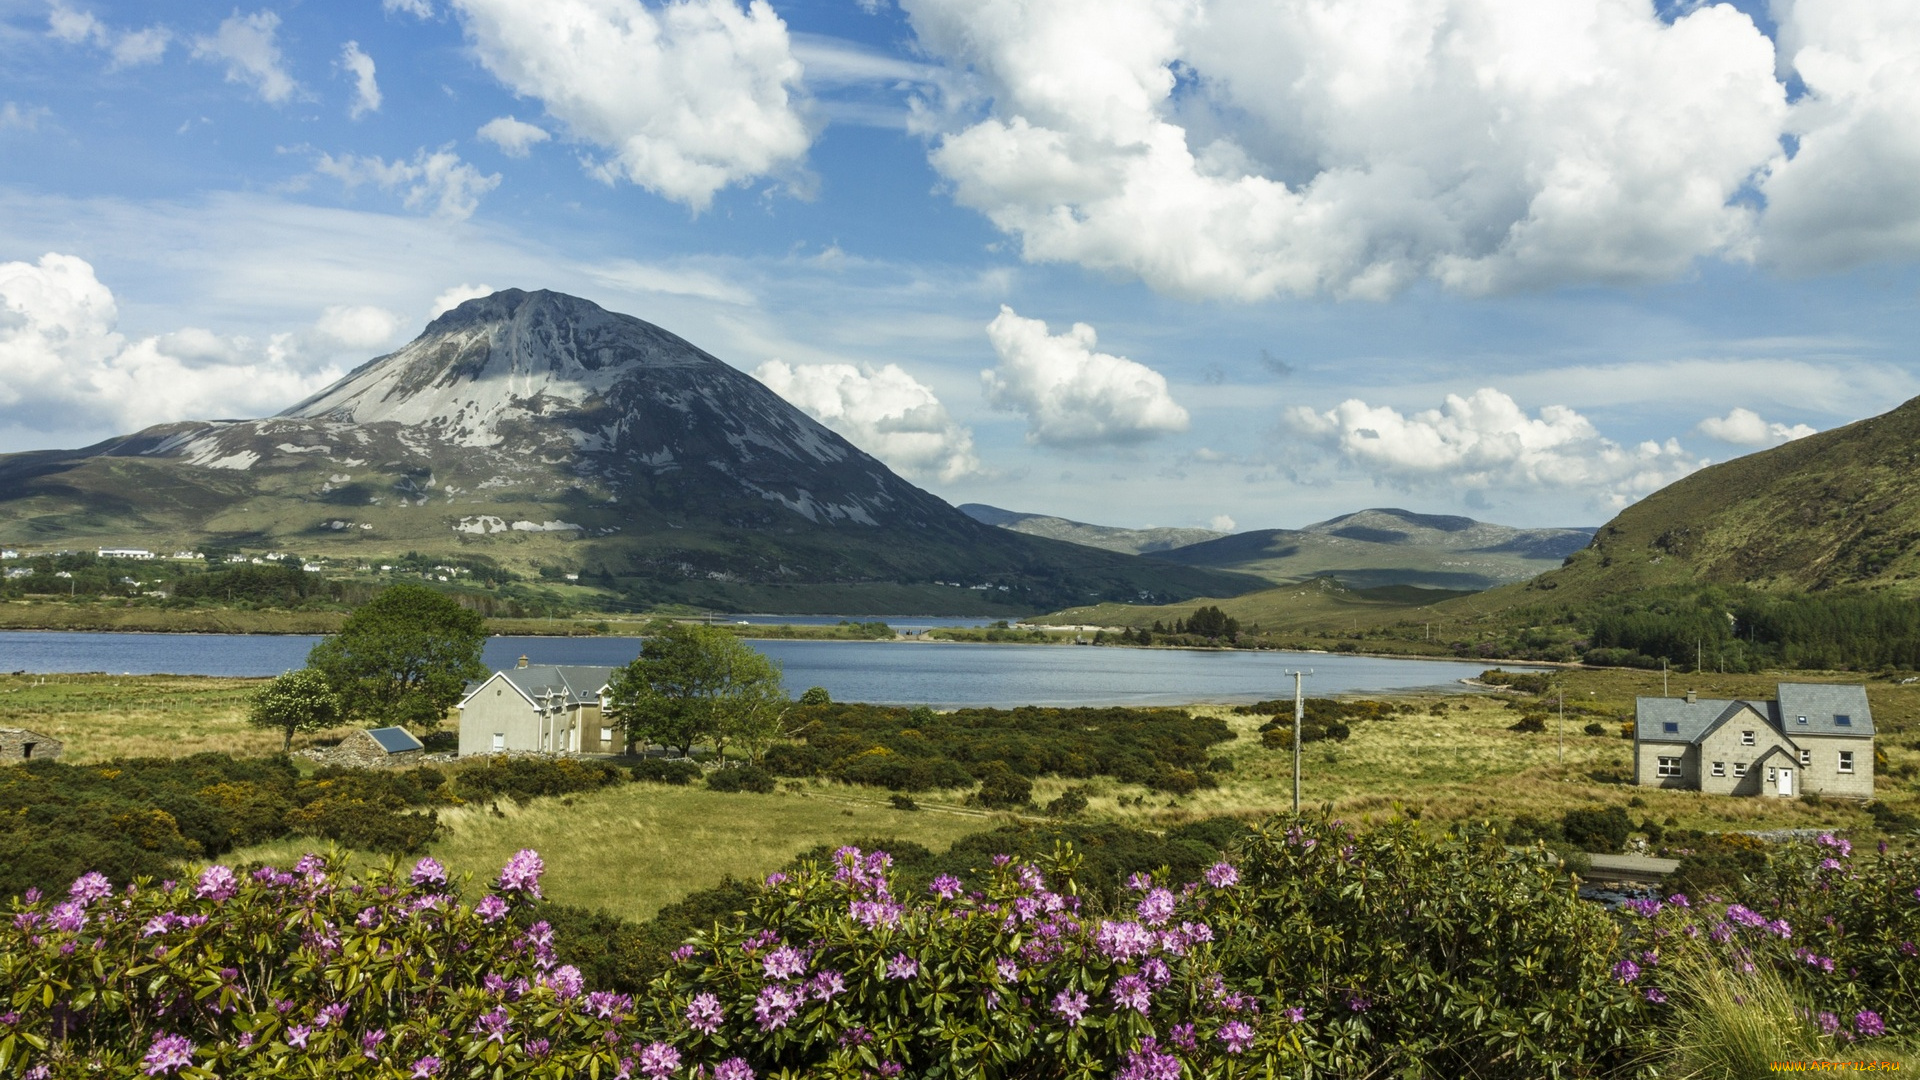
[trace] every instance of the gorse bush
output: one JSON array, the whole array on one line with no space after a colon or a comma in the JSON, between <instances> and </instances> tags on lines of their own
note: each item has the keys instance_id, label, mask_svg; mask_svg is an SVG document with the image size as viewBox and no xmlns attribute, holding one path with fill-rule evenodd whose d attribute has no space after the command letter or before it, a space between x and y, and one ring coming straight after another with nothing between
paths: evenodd
<instances>
[{"instance_id":1,"label":"gorse bush","mask_svg":"<svg viewBox=\"0 0 1920 1080\"><path fill-rule=\"evenodd\" d=\"M685 786L702 777L702 770L697 763L684 759L645 758L631 767L631 774L634 780L663 783L678 786Z\"/></svg>"},{"instance_id":2,"label":"gorse bush","mask_svg":"<svg viewBox=\"0 0 1920 1080\"><path fill-rule=\"evenodd\" d=\"M505 797L520 801L541 797L580 793L627 782L628 771L610 762L592 762L566 758L522 757L495 755L459 770L454 776L454 789L460 798L470 801L483 801Z\"/></svg>"},{"instance_id":3,"label":"gorse bush","mask_svg":"<svg viewBox=\"0 0 1920 1080\"><path fill-rule=\"evenodd\" d=\"M762 794L772 793L777 786L774 777L763 769L753 766L738 766L718 769L707 775L707 786L712 790L722 792L748 792Z\"/></svg>"},{"instance_id":4,"label":"gorse bush","mask_svg":"<svg viewBox=\"0 0 1920 1080\"><path fill-rule=\"evenodd\" d=\"M217 857L235 848L296 834L338 841L374 851L416 852L438 832L431 808L447 804L444 775L430 768L380 771L325 769L303 780L286 757L240 759L208 752L180 759L137 759L92 766L42 762L0 770L0 892L11 895L32 887L48 888L92 869L121 880L165 874L182 859Z\"/></svg>"},{"instance_id":5,"label":"gorse bush","mask_svg":"<svg viewBox=\"0 0 1920 1080\"><path fill-rule=\"evenodd\" d=\"M804 745L775 746L766 754L765 767L781 776L817 776L911 792L971 785L1001 767L1029 780L1043 775L1082 779L1100 775L1169 790L1199 782L1191 778L1206 771L1210 747L1235 737L1223 722L1174 709L1074 708L961 709L948 714L861 704L827 704L794 710Z\"/></svg>"}]
</instances>

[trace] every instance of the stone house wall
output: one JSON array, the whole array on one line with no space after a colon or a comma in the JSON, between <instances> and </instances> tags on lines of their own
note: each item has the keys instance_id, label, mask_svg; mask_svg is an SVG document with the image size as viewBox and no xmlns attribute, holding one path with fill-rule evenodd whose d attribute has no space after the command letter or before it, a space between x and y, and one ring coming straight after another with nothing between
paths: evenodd
<instances>
[{"instance_id":1,"label":"stone house wall","mask_svg":"<svg viewBox=\"0 0 1920 1080\"><path fill-rule=\"evenodd\" d=\"M0 728L0 764L9 765L23 763L30 760L53 760L59 758L64 749L61 741L30 730L17 728Z\"/></svg>"}]
</instances>

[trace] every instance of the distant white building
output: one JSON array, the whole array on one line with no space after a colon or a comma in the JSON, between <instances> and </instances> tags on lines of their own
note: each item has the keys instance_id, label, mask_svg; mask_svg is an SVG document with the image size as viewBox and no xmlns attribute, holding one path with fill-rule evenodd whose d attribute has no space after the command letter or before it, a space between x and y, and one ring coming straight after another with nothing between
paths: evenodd
<instances>
[{"instance_id":1,"label":"distant white building","mask_svg":"<svg viewBox=\"0 0 1920 1080\"><path fill-rule=\"evenodd\" d=\"M0 550L0 559L17 559L21 556L17 550L11 549Z\"/></svg>"},{"instance_id":2,"label":"distant white building","mask_svg":"<svg viewBox=\"0 0 1920 1080\"><path fill-rule=\"evenodd\" d=\"M147 560L155 558L154 552L146 549L120 548L99 548L96 555L100 558L117 558Z\"/></svg>"}]
</instances>

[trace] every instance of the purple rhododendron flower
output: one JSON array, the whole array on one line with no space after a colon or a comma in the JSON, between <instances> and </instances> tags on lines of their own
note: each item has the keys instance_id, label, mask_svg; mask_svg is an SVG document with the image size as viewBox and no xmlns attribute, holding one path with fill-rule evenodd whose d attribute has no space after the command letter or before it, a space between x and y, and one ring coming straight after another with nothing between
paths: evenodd
<instances>
[{"instance_id":1,"label":"purple rhododendron flower","mask_svg":"<svg viewBox=\"0 0 1920 1080\"><path fill-rule=\"evenodd\" d=\"M1020 970L1018 962L1009 957L1001 957L996 962L996 972L1000 980L1010 982L1019 978Z\"/></svg>"},{"instance_id":2,"label":"purple rhododendron flower","mask_svg":"<svg viewBox=\"0 0 1920 1080\"><path fill-rule=\"evenodd\" d=\"M1663 1004L1667 1002L1667 996L1657 987L1649 986L1645 991L1644 996L1647 1001L1654 1004Z\"/></svg>"},{"instance_id":3,"label":"purple rhododendron flower","mask_svg":"<svg viewBox=\"0 0 1920 1080\"><path fill-rule=\"evenodd\" d=\"M485 1036L486 1040L504 1045L507 1033L512 1027L511 1018L503 1006L496 1005L493 1009L481 1015L471 1029L473 1033Z\"/></svg>"},{"instance_id":4,"label":"purple rhododendron flower","mask_svg":"<svg viewBox=\"0 0 1920 1080\"><path fill-rule=\"evenodd\" d=\"M304 1049L312 1033L312 1029L305 1025L293 1025L288 1028L286 1034L286 1040L291 1047Z\"/></svg>"},{"instance_id":5,"label":"purple rhododendron flower","mask_svg":"<svg viewBox=\"0 0 1920 1080\"><path fill-rule=\"evenodd\" d=\"M1823 1034L1830 1037L1835 1035L1841 1029L1841 1023L1837 1015L1831 1012L1823 1011L1817 1014L1815 1018L1816 1022Z\"/></svg>"},{"instance_id":6,"label":"purple rhododendron flower","mask_svg":"<svg viewBox=\"0 0 1920 1080\"><path fill-rule=\"evenodd\" d=\"M70 898L83 904L90 904L94 901L112 895L112 887L108 877L94 870L80 876L72 883L69 894Z\"/></svg>"},{"instance_id":7,"label":"purple rhododendron flower","mask_svg":"<svg viewBox=\"0 0 1920 1080\"><path fill-rule=\"evenodd\" d=\"M801 1001L799 995L782 986L766 986L760 991L754 1009L757 1021L763 1032L784 1027L795 1014Z\"/></svg>"},{"instance_id":8,"label":"purple rhododendron flower","mask_svg":"<svg viewBox=\"0 0 1920 1080\"><path fill-rule=\"evenodd\" d=\"M193 1044L183 1035L162 1033L156 1036L143 1060L145 1074L150 1077L169 1075L192 1064Z\"/></svg>"},{"instance_id":9,"label":"purple rhododendron flower","mask_svg":"<svg viewBox=\"0 0 1920 1080\"><path fill-rule=\"evenodd\" d=\"M235 895L238 888L238 880L232 869L223 865L209 866L200 876L195 891L196 898L223 901Z\"/></svg>"},{"instance_id":10,"label":"purple rhododendron flower","mask_svg":"<svg viewBox=\"0 0 1920 1080\"><path fill-rule=\"evenodd\" d=\"M829 1001L846 990L844 979L840 971L826 970L815 975L807 985L807 994L814 999L821 1001Z\"/></svg>"},{"instance_id":11,"label":"purple rhododendron flower","mask_svg":"<svg viewBox=\"0 0 1920 1080\"><path fill-rule=\"evenodd\" d=\"M386 1032L382 1029L372 1029L362 1034L360 1040L363 1056L370 1060L378 1060L381 1044L386 1040Z\"/></svg>"},{"instance_id":12,"label":"purple rhododendron flower","mask_svg":"<svg viewBox=\"0 0 1920 1080\"><path fill-rule=\"evenodd\" d=\"M1111 989L1110 994L1117 1006L1133 1009L1144 1016L1150 1009L1150 988L1146 981L1137 975L1129 974L1116 980Z\"/></svg>"},{"instance_id":13,"label":"purple rhododendron flower","mask_svg":"<svg viewBox=\"0 0 1920 1080\"><path fill-rule=\"evenodd\" d=\"M1084 992L1063 990L1057 994L1052 1003L1051 1010L1067 1021L1069 1027L1077 1027L1084 1016L1088 1006L1088 998Z\"/></svg>"},{"instance_id":14,"label":"purple rhododendron flower","mask_svg":"<svg viewBox=\"0 0 1920 1080\"><path fill-rule=\"evenodd\" d=\"M1142 921L1149 926L1160 926L1165 924L1173 913L1176 901L1172 893L1165 888L1157 888L1150 891L1136 904L1136 912Z\"/></svg>"},{"instance_id":15,"label":"purple rhododendron flower","mask_svg":"<svg viewBox=\"0 0 1920 1080\"><path fill-rule=\"evenodd\" d=\"M1222 861L1208 868L1205 873L1206 881L1215 888L1228 888L1238 884L1239 876L1237 869L1229 863Z\"/></svg>"},{"instance_id":16,"label":"purple rhododendron flower","mask_svg":"<svg viewBox=\"0 0 1920 1080\"><path fill-rule=\"evenodd\" d=\"M417 886L446 884L448 880L447 869L440 863L431 857L423 857L417 862L410 875L411 882Z\"/></svg>"},{"instance_id":17,"label":"purple rhododendron flower","mask_svg":"<svg viewBox=\"0 0 1920 1080\"><path fill-rule=\"evenodd\" d=\"M941 874L934 879L929 885L929 892L943 899L953 899L961 894L963 887L959 879L951 875Z\"/></svg>"},{"instance_id":18,"label":"purple rhododendron flower","mask_svg":"<svg viewBox=\"0 0 1920 1080\"><path fill-rule=\"evenodd\" d=\"M1629 984L1637 980L1642 972L1639 966L1629 959L1622 959L1614 965L1612 971L1613 977L1624 984Z\"/></svg>"},{"instance_id":19,"label":"purple rhododendron flower","mask_svg":"<svg viewBox=\"0 0 1920 1080\"><path fill-rule=\"evenodd\" d=\"M543 984L553 989L557 998L562 1001L569 1001L579 996L584 988L584 980L579 970L574 965L562 965L543 978Z\"/></svg>"},{"instance_id":20,"label":"purple rhododendron flower","mask_svg":"<svg viewBox=\"0 0 1920 1080\"><path fill-rule=\"evenodd\" d=\"M1860 1010L1854 1018L1854 1030L1858 1036L1872 1038L1884 1035L1886 1030L1884 1021L1878 1013L1871 1010Z\"/></svg>"},{"instance_id":21,"label":"purple rhododendron flower","mask_svg":"<svg viewBox=\"0 0 1920 1080\"><path fill-rule=\"evenodd\" d=\"M799 950L784 946L767 954L762 961L763 970L769 979L790 979L804 972L806 965L806 958Z\"/></svg>"},{"instance_id":22,"label":"purple rhododendron flower","mask_svg":"<svg viewBox=\"0 0 1920 1080\"><path fill-rule=\"evenodd\" d=\"M735 1057L720 1062L713 1068L713 1080L754 1080L755 1076L751 1068L743 1058Z\"/></svg>"},{"instance_id":23,"label":"purple rhododendron flower","mask_svg":"<svg viewBox=\"0 0 1920 1080\"><path fill-rule=\"evenodd\" d=\"M1128 1055L1126 1067L1117 1074L1117 1080L1180 1080L1182 1068L1178 1057L1160 1052L1156 1039L1150 1036L1143 1039L1138 1049Z\"/></svg>"},{"instance_id":24,"label":"purple rhododendron flower","mask_svg":"<svg viewBox=\"0 0 1920 1080\"><path fill-rule=\"evenodd\" d=\"M1242 1053L1252 1045L1256 1034L1250 1026L1241 1020L1234 1020L1222 1025L1215 1036L1226 1044L1229 1053L1236 1054Z\"/></svg>"},{"instance_id":25,"label":"purple rhododendron flower","mask_svg":"<svg viewBox=\"0 0 1920 1080\"><path fill-rule=\"evenodd\" d=\"M531 849L522 849L510 858L500 873L499 887L502 892L520 892L537 899L541 897L539 880L544 872L544 864L537 852Z\"/></svg>"},{"instance_id":26,"label":"purple rhododendron flower","mask_svg":"<svg viewBox=\"0 0 1920 1080\"><path fill-rule=\"evenodd\" d=\"M1127 921L1110 921L1102 924L1096 932L1096 946L1103 955L1110 959L1123 962L1149 953L1157 942L1154 935L1137 922Z\"/></svg>"},{"instance_id":27,"label":"purple rhododendron flower","mask_svg":"<svg viewBox=\"0 0 1920 1080\"><path fill-rule=\"evenodd\" d=\"M886 966L886 977L891 980L910 980L917 976L920 967L917 961L903 953L899 953L890 959Z\"/></svg>"},{"instance_id":28,"label":"purple rhododendron flower","mask_svg":"<svg viewBox=\"0 0 1920 1080\"><path fill-rule=\"evenodd\" d=\"M474 905L474 913L479 916L483 923L491 925L506 916L508 908L504 901L498 896L489 894Z\"/></svg>"},{"instance_id":29,"label":"purple rhododendron flower","mask_svg":"<svg viewBox=\"0 0 1920 1080\"><path fill-rule=\"evenodd\" d=\"M78 901L70 900L53 906L48 914L47 921L52 930L75 933L84 928L88 920L84 904Z\"/></svg>"},{"instance_id":30,"label":"purple rhododendron flower","mask_svg":"<svg viewBox=\"0 0 1920 1080\"><path fill-rule=\"evenodd\" d=\"M436 1075L442 1063L439 1058L429 1055L416 1059L412 1065L411 1080L427 1080Z\"/></svg>"},{"instance_id":31,"label":"purple rhododendron flower","mask_svg":"<svg viewBox=\"0 0 1920 1080\"><path fill-rule=\"evenodd\" d=\"M705 1034L710 1035L719 1028L723 1020L723 1010L716 996L710 993L699 993L692 998L685 1012L685 1018L689 1026Z\"/></svg>"},{"instance_id":32,"label":"purple rhododendron flower","mask_svg":"<svg viewBox=\"0 0 1920 1080\"><path fill-rule=\"evenodd\" d=\"M652 1042L640 1054L640 1069L644 1076L658 1080L671 1075L681 1065L681 1056L678 1050L669 1044L662 1042Z\"/></svg>"}]
</instances>

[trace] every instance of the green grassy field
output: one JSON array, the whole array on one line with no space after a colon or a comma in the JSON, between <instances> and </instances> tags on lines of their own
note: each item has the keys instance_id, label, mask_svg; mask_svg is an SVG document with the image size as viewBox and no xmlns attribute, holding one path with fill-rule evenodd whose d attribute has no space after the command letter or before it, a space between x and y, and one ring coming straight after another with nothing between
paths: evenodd
<instances>
[{"instance_id":1,"label":"green grassy field","mask_svg":"<svg viewBox=\"0 0 1920 1080\"><path fill-rule=\"evenodd\" d=\"M1562 674L1567 708L1563 748L1551 700L1511 694L1419 695L1392 699L1415 707L1393 719L1355 723L1348 741L1309 744L1303 757L1304 805L1355 820L1409 812L1428 822L1558 815L1569 808L1624 805L1634 819L1708 830L1789 827L1866 828L1872 819L1856 804L1726 798L1631 787L1631 743L1619 735L1635 695L1661 693L1659 672L1569 669ZM894 810L883 790L814 782L783 781L780 793L759 796L637 783L565 798L461 807L442 813L450 832L433 851L458 871L483 879L520 847L534 847L548 860L551 895L561 901L639 917L728 875L758 877L809 847L877 836L911 840L936 849L1011 818L965 810L960 790L916 795L922 812ZM207 749L261 754L278 748L274 735L244 727L245 700L255 680L158 677L0 676L0 724L30 726L67 741L67 760L85 764L120 756L185 754ZM1233 765L1216 786L1180 798L1103 778L1079 783L1045 777L1033 785L1037 807L1076 785L1090 798L1085 817L1157 829L1219 813L1254 818L1290 807L1291 753L1261 747L1257 730L1264 719L1209 705L1199 710L1224 718L1238 737L1215 750ZM1883 750L1892 769L1920 765L1920 684L1868 683ZM1780 675L1673 677L1672 693L1695 689L1705 696L1768 697ZM1879 799L1910 812L1920 811L1920 785L1882 771ZM1521 714L1507 703L1546 701L1551 715L1544 735L1507 731ZM290 841L237 853L236 859L288 860L314 844ZM1859 681L1857 675L1794 672L1799 680ZM1589 722L1603 724L1603 735L1583 734Z\"/></svg>"},{"instance_id":2,"label":"green grassy field","mask_svg":"<svg viewBox=\"0 0 1920 1080\"><path fill-rule=\"evenodd\" d=\"M1038 624L1075 624L1145 628L1158 621L1170 627L1176 619L1188 618L1199 606L1216 605L1247 628L1258 626L1264 634L1285 633L1313 634L1366 629L1390 623L1409 623L1417 628L1431 606L1464 595L1457 592L1408 586L1388 586L1370 589L1349 589L1330 579L1323 578L1228 598L1204 599L1159 606L1120 604L1106 604L1068 609L1027 621Z\"/></svg>"}]
</instances>

